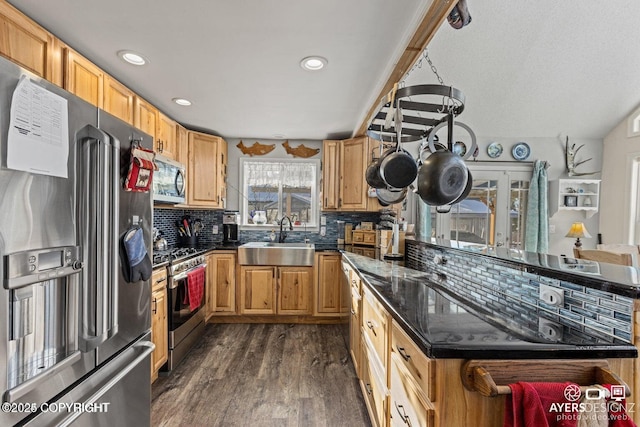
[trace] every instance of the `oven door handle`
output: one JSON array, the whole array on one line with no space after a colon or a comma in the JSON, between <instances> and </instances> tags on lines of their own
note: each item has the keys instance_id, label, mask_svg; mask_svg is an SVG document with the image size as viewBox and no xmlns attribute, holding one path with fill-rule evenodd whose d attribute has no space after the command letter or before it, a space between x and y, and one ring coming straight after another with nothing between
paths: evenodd
<instances>
[{"instance_id":1,"label":"oven door handle","mask_svg":"<svg viewBox=\"0 0 640 427\"><path fill-rule=\"evenodd\" d=\"M186 278L188 274L200 268L206 268L207 264L203 263L196 266L185 271L181 272L174 276L172 276L172 280L169 283L169 289L174 289L178 287L178 286L177 282Z\"/></svg>"}]
</instances>

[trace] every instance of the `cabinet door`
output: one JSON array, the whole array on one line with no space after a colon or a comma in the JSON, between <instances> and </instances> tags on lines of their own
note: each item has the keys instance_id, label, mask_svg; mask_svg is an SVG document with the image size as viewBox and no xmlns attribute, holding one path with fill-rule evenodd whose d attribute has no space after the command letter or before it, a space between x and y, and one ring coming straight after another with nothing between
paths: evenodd
<instances>
[{"instance_id":1,"label":"cabinet door","mask_svg":"<svg viewBox=\"0 0 640 427\"><path fill-rule=\"evenodd\" d=\"M368 186L366 183L365 176L369 156L367 152L368 148L368 137L357 137L342 142L340 153L340 208L344 210L367 210L367 194Z\"/></svg>"},{"instance_id":2,"label":"cabinet door","mask_svg":"<svg viewBox=\"0 0 640 427\"><path fill-rule=\"evenodd\" d=\"M59 73L54 71L55 59L57 53L53 35L48 32L7 3L3 1L0 6L0 54L39 76L48 80L60 86Z\"/></svg>"},{"instance_id":3,"label":"cabinet door","mask_svg":"<svg viewBox=\"0 0 640 427\"><path fill-rule=\"evenodd\" d=\"M325 140L323 143L322 168L322 210L335 210L339 208L340 159L340 147L341 141L331 140Z\"/></svg>"},{"instance_id":4,"label":"cabinet door","mask_svg":"<svg viewBox=\"0 0 640 427\"><path fill-rule=\"evenodd\" d=\"M134 99L135 95L132 91L110 76L105 74L104 81L104 101L103 99L104 110L126 122L133 125L134 121Z\"/></svg>"},{"instance_id":5,"label":"cabinet door","mask_svg":"<svg viewBox=\"0 0 640 427\"><path fill-rule=\"evenodd\" d=\"M275 279L275 267L270 267L242 266L240 273L240 308L241 314L276 314L275 296L276 292Z\"/></svg>"},{"instance_id":6,"label":"cabinet door","mask_svg":"<svg viewBox=\"0 0 640 427\"><path fill-rule=\"evenodd\" d=\"M152 292L152 320L151 324L152 342L156 345L152 357L152 370L155 374L167 360L168 356L168 332L166 287Z\"/></svg>"},{"instance_id":7,"label":"cabinet door","mask_svg":"<svg viewBox=\"0 0 640 427\"><path fill-rule=\"evenodd\" d=\"M349 349L354 366L357 377L361 376L360 372L361 348L362 344L361 337L361 297L356 292L354 288L349 288L352 290L352 294L350 312L350 320Z\"/></svg>"},{"instance_id":8,"label":"cabinet door","mask_svg":"<svg viewBox=\"0 0 640 427\"><path fill-rule=\"evenodd\" d=\"M318 314L339 314L341 311L341 286L344 281L342 272L341 255L332 254L328 255L318 254L316 262L318 270L318 286L316 310Z\"/></svg>"},{"instance_id":9,"label":"cabinet door","mask_svg":"<svg viewBox=\"0 0 640 427\"><path fill-rule=\"evenodd\" d=\"M73 50L65 48L65 69L64 88L68 91L74 94L88 102L100 108L103 108L104 73L101 69Z\"/></svg>"},{"instance_id":10,"label":"cabinet door","mask_svg":"<svg viewBox=\"0 0 640 427\"><path fill-rule=\"evenodd\" d=\"M429 427L434 426L434 410L432 406L416 388L414 384L412 376L406 371L400 367L401 363L394 354L391 359L390 418L390 424L392 427L415 426L422 426Z\"/></svg>"},{"instance_id":11,"label":"cabinet door","mask_svg":"<svg viewBox=\"0 0 640 427\"><path fill-rule=\"evenodd\" d=\"M162 154L167 157L175 159L177 155L176 148L176 133L177 123L158 111L157 116L157 123L156 138L160 145Z\"/></svg>"},{"instance_id":12,"label":"cabinet door","mask_svg":"<svg viewBox=\"0 0 640 427\"><path fill-rule=\"evenodd\" d=\"M181 163L186 164L188 163L188 133L187 129L182 126L178 124L176 128L176 160Z\"/></svg>"},{"instance_id":13,"label":"cabinet door","mask_svg":"<svg viewBox=\"0 0 640 427\"><path fill-rule=\"evenodd\" d=\"M221 207L220 198L218 191L217 175L218 141L220 138L213 136L196 132L189 132L189 138L188 157L189 159L187 172L188 176L187 184L188 204L196 206Z\"/></svg>"},{"instance_id":14,"label":"cabinet door","mask_svg":"<svg viewBox=\"0 0 640 427\"><path fill-rule=\"evenodd\" d=\"M154 138L154 151L161 152L157 143L156 132L157 110L155 107L143 99L136 96L134 102L134 126L146 133L150 135Z\"/></svg>"},{"instance_id":15,"label":"cabinet door","mask_svg":"<svg viewBox=\"0 0 640 427\"><path fill-rule=\"evenodd\" d=\"M236 258L235 254L213 254L211 263L213 267L212 275L215 281L215 290L213 312L217 313L236 314L236 300L235 296L236 292L236 269L235 271Z\"/></svg>"},{"instance_id":16,"label":"cabinet door","mask_svg":"<svg viewBox=\"0 0 640 427\"><path fill-rule=\"evenodd\" d=\"M226 208L227 191L226 187L227 177L228 149L228 144L224 139L220 138L218 140L218 158L216 167L218 171L217 181L220 200L218 207L222 208Z\"/></svg>"},{"instance_id":17,"label":"cabinet door","mask_svg":"<svg viewBox=\"0 0 640 427\"><path fill-rule=\"evenodd\" d=\"M278 270L278 314L311 314L311 293L312 285L313 267L280 267Z\"/></svg>"}]
</instances>

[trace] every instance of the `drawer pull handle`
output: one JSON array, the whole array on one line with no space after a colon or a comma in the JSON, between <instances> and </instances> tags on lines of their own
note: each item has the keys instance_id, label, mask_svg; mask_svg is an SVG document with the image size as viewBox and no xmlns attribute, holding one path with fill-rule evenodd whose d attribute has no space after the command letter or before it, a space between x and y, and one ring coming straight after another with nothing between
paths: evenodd
<instances>
[{"instance_id":1,"label":"drawer pull handle","mask_svg":"<svg viewBox=\"0 0 640 427\"><path fill-rule=\"evenodd\" d=\"M374 328L374 324L370 321L367 321L366 323L369 328L373 332L374 336L378 337L377 336L377 335Z\"/></svg>"},{"instance_id":2,"label":"drawer pull handle","mask_svg":"<svg viewBox=\"0 0 640 427\"><path fill-rule=\"evenodd\" d=\"M402 356L405 361L410 361L408 360L412 357L409 355L408 355L403 347L396 346L398 353Z\"/></svg>"},{"instance_id":3,"label":"drawer pull handle","mask_svg":"<svg viewBox=\"0 0 640 427\"><path fill-rule=\"evenodd\" d=\"M407 425L411 427L411 421L408 415L407 416L403 406L404 405L399 405L395 402L394 402L399 415L400 415L402 421Z\"/></svg>"},{"instance_id":4,"label":"drawer pull handle","mask_svg":"<svg viewBox=\"0 0 640 427\"><path fill-rule=\"evenodd\" d=\"M352 307L351 312L351 313L354 317L356 314L356 313L353 309Z\"/></svg>"},{"instance_id":5,"label":"drawer pull handle","mask_svg":"<svg viewBox=\"0 0 640 427\"><path fill-rule=\"evenodd\" d=\"M164 280L165 282L167 278L165 277L158 279L156 281L157 284L163 282Z\"/></svg>"},{"instance_id":6,"label":"drawer pull handle","mask_svg":"<svg viewBox=\"0 0 640 427\"><path fill-rule=\"evenodd\" d=\"M153 314L156 314L157 312L157 300L155 297L153 300L153 306L152 310Z\"/></svg>"},{"instance_id":7,"label":"drawer pull handle","mask_svg":"<svg viewBox=\"0 0 640 427\"><path fill-rule=\"evenodd\" d=\"M365 385L365 389L368 395L371 395L372 394L372 390L371 385L370 383L366 383Z\"/></svg>"}]
</instances>

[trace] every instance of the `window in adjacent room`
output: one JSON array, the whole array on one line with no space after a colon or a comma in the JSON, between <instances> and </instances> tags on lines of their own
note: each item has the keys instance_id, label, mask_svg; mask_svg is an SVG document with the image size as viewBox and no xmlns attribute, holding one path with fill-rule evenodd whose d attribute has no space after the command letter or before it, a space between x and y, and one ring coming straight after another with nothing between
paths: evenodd
<instances>
[{"instance_id":1,"label":"window in adjacent room","mask_svg":"<svg viewBox=\"0 0 640 427\"><path fill-rule=\"evenodd\" d=\"M265 160L241 159L241 168L243 179L242 196L243 194L242 224L246 226L267 226L273 228L284 215L290 217L296 226L310 228L317 228L319 207L318 202L320 160L269 159ZM260 225L261 214L255 214L261 211L265 213L266 223Z\"/></svg>"}]
</instances>

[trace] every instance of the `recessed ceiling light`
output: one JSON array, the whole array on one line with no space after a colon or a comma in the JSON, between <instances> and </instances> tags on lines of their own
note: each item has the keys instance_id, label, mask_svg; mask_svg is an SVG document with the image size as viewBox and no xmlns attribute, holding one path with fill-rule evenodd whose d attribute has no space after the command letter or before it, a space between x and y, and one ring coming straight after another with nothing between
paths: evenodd
<instances>
[{"instance_id":1,"label":"recessed ceiling light","mask_svg":"<svg viewBox=\"0 0 640 427\"><path fill-rule=\"evenodd\" d=\"M128 63L139 66L144 65L149 61L138 53L126 50L118 51L118 56Z\"/></svg>"},{"instance_id":2,"label":"recessed ceiling light","mask_svg":"<svg viewBox=\"0 0 640 427\"><path fill-rule=\"evenodd\" d=\"M310 71L316 71L320 70L326 66L328 62L326 58L318 56L308 56L310 57L303 58L300 64L303 69Z\"/></svg>"},{"instance_id":3,"label":"recessed ceiling light","mask_svg":"<svg viewBox=\"0 0 640 427\"><path fill-rule=\"evenodd\" d=\"M173 98L172 101L179 105L184 106L188 106L192 105L192 102L186 99L182 98Z\"/></svg>"}]
</instances>

